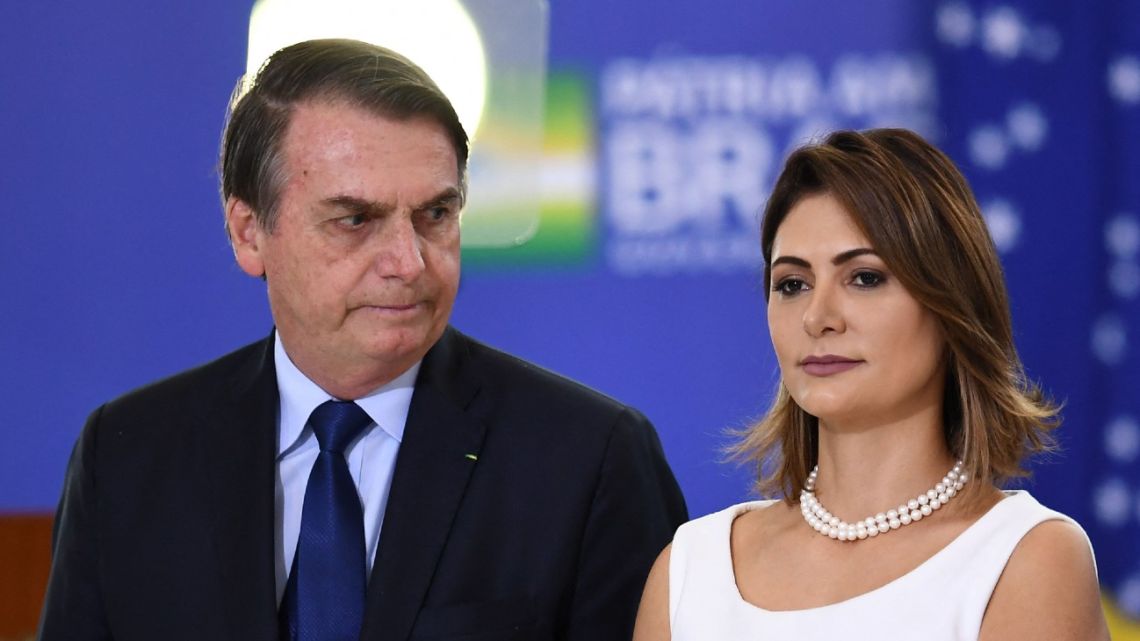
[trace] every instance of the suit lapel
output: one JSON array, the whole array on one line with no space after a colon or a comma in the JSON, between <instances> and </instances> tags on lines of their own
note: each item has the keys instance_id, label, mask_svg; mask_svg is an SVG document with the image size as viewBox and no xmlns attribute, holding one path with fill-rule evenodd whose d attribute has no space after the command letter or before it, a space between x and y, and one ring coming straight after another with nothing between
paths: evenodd
<instances>
[{"instance_id":1,"label":"suit lapel","mask_svg":"<svg viewBox=\"0 0 1140 641\"><path fill-rule=\"evenodd\" d=\"M276 640L275 543L275 498L276 416L279 402L273 358L273 336L249 349L249 356L232 379L225 383L230 387L217 396L221 400L215 408L209 408L203 421L205 429L200 460L209 489L213 538L220 574L221 600L227 629L234 639Z\"/></svg>"},{"instance_id":2,"label":"suit lapel","mask_svg":"<svg viewBox=\"0 0 1140 641\"><path fill-rule=\"evenodd\" d=\"M368 591L362 639L405 640L409 635L416 615L422 604L474 466L485 432L484 424L464 411L479 390L478 377L470 370L466 339L449 327L425 358L418 377L410 407L404 439L401 444Z\"/></svg>"}]
</instances>

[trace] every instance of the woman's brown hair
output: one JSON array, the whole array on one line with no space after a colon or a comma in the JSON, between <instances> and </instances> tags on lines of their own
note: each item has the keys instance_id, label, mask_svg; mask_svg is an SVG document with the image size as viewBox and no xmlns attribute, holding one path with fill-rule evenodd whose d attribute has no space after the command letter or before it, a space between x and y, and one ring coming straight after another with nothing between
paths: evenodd
<instances>
[{"instance_id":1,"label":"woman's brown hair","mask_svg":"<svg viewBox=\"0 0 1140 641\"><path fill-rule=\"evenodd\" d=\"M766 299L771 291L771 250L778 229L790 210L805 196L828 193L842 205L879 255L911 295L938 319L947 344L943 421L946 444L972 477L996 483L1027 474L1021 464L1027 455L1052 448L1051 430L1059 424L1058 408L1026 376L1013 341L1011 317L1002 270L993 242L968 184L951 159L916 134L903 128L832 132L823 142L802 147L790 155L767 203L761 231ZM797 498L810 471L817 463L818 421L795 403L781 380L772 408L729 449L731 457L757 466L756 490L767 496L782 494L788 502ZM968 485L971 494L985 487L981 482Z\"/></svg>"}]
</instances>

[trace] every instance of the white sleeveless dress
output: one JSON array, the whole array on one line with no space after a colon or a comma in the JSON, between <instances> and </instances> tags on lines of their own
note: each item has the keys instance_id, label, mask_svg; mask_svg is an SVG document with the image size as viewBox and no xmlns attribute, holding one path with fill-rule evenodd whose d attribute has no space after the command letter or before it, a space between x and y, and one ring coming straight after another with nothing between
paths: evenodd
<instances>
[{"instance_id":1,"label":"white sleeveless dress","mask_svg":"<svg viewBox=\"0 0 1140 641\"><path fill-rule=\"evenodd\" d=\"M731 559L730 536L733 519L746 511L764 508L775 501L758 501L739 504L682 525L678 530L672 545L669 573L669 610L672 641L832 641L850 638L899 638L932 640L977 640L984 612L994 587L1016 545L1029 530L1045 520L1060 519L1076 524L1071 518L1043 506L1025 491L1011 492L949 544L912 571L879 588L835 604L795 611L768 611L744 601L737 588Z\"/></svg>"}]
</instances>

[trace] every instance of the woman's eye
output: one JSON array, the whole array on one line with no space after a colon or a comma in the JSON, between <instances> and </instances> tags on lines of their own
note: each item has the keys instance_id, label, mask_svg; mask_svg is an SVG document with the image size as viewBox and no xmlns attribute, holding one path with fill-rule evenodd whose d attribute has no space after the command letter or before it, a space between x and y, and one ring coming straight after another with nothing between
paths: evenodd
<instances>
[{"instance_id":1,"label":"woman's eye","mask_svg":"<svg viewBox=\"0 0 1140 641\"><path fill-rule=\"evenodd\" d=\"M786 296L794 295L808 289L807 283L803 279L789 277L779 280L773 288L773 291Z\"/></svg>"},{"instance_id":2,"label":"woman's eye","mask_svg":"<svg viewBox=\"0 0 1140 641\"><path fill-rule=\"evenodd\" d=\"M872 288L881 285L885 279L884 275L871 271L860 271L853 275L852 280L855 285L862 288Z\"/></svg>"}]
</instances>

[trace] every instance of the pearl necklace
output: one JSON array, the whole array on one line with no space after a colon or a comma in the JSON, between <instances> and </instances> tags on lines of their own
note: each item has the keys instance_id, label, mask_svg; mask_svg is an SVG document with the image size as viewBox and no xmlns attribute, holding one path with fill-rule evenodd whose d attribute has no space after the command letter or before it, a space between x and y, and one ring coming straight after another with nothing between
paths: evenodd
<instances>
[{"instance_id":1,"label":"pearl necklace","mask_svg":"<svg viewBox=\"0 0 1140 641\"><path fill-rule=\"evenodd\" d=\"M968 480L968 475L962 472L962 461L958 461L942 480L931 489L895 508L851 524L841 520L830 513L816 498L814 493L818 472L817 464L806 481L800 496L801 511L806 522L817 532L824 536L842 541L861 540L894 530L929 516L961 491Z\"/></svg>"}]
</instances>

